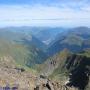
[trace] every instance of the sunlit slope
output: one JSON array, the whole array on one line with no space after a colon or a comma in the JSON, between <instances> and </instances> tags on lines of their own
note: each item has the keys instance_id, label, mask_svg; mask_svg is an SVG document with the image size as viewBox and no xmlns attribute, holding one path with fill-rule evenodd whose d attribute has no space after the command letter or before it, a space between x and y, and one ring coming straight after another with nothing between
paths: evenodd
<instances>
[{"instance_id":1,"label":"sunlit slope","mask_svg":"<svg viewBox=\"0 0 90 90\"><path fill-rule=\"evenodd\" d=\"M42 73L48 76L50 76L50 78L58 80L64 80L66 77L67 79L67 77L70 72L75 70L75 69L79 70L80 67L84 67L85 66L86 68L86 65L89 69L90 65L90 49L88 49L84 51L83 51L80 53L73 53L68 50L69 49L64 49L64 50L58 53L52 57L48 58L44 63L39 66L38 65L38 70Z\"/></svg>"},{"instance_id":2,"label":"sunlit slope","mask_svg":"<svg viewBox=\"0 0 90 90\"><path fill-rule=\"evenodd\" d=\"M37 63L42 63L46 58L47 57L45 53L41 50L42 48L40 50L40 46L39 48L37 43L38 41L35 43L33 43L35 39L31 36L28 36L28 37L25 35L12 32L8 32L7 34L6 30L4 33L3 30L0 34L1 34L0 37L0 57L7 55L8 55L14 58L15 61L18 61L16 62L22 65L31 66L32 66Z\"/></svg>"}]
</instances>

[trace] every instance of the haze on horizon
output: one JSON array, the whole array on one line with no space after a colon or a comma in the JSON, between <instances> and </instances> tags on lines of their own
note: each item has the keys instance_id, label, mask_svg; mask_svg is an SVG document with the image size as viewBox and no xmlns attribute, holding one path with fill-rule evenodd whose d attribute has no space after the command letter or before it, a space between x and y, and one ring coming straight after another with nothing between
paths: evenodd
<instances>
[{"instance_id":1,"label":"haze on horizon","mask_svg":"<svg viewBox=\"0 0 90 90\"><path fill-rule=\"evenodd\" d=\"M65 0L44 0L46 1L42 0L0 0L0 27L11 26L64 26L68 27L77 26L88 26L89 28L90 24L90 1L88 0L67 0L69 1Z\"/></svg>"}]
</instances>

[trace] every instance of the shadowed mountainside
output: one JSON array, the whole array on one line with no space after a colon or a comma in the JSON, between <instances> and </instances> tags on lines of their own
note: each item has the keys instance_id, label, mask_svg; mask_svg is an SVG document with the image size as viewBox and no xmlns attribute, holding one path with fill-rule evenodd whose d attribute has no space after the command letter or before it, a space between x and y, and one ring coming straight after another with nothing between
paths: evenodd
<instances>
[{"instance_id":1,"label":"shadowed mountainside","mask_svg":"<svg viewBox=\"0 0 90 90\"><path fill-rule=\"evenodd\" d=\"M58 54L57 54L50 58L43 64L40 67L39 65L39 69L41 72L43 74L50 77L50 78L54 80L63 82L65 84L67 80L69 80L67 84L68 86L72 87L72 86L79 89L80 90L89 90L90 86L89 80L90 68L90 53L89 49L81 53L76 53L78 54L71 53L66 49L63 50L63 51Z\"/></svg>"}]
</instances>

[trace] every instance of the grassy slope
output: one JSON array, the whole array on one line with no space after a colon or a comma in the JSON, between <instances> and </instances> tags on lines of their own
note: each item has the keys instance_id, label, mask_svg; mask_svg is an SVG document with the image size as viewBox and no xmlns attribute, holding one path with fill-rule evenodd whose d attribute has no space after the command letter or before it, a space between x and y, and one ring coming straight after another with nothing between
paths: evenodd
<instances>
[{"instance_id":1,"label":"grassy slope","mask_svg":"<svg viewBox=\"0 0 90 90\"><path fill-rule=\"evenodd\" d=\"M25 66L30 66L36 64L34 63L39 63L43 62L43 61L46 57L46 56L43 52L42 50L38 49L38 47L34 47L36 46L30 43L29 44L24 42L23 44L22 38L27 38L26 35L18 33L11 32L7 31L0 31L0 57L7 56L8 55L12 57L16 62L24 66L27 65ZM28 39L30 39L29 36Z\"/></svg>"},{"instance_id":2,"label":"grassy slope","mask_svg":"<svg viewBox=\"0 0 90 90\"><path fill-rule=\"evenodd\" d=\"M61 56L59 57L59 53L58 56L59 58L65 56L64 57L63 60L64 61L61 61L59 65L53 72L50 76L51 78L59 80L58 79L62 80L60 79L66 78L64 77L68 75L67 69L66 71L65 67L63 67L65 63L66 59L64 59L64 58L67 57L66 53L65 52L61 52ZM86 56L86 57L90 57L90 50L89 49L81 53L77 53L77 55Z\"/></svg>"},{"instance_id":3,"label":"grassy slope","mask_svg":"<svg viewBox=\"0 0 90 90\"><path fill-rule=\"evenodd\" d=\"M49 70L49 76L50 78L58 81L58 80L65 81L67 79L68 73L68 72L64 65L65 65L66 61L69 56L72 57L73 53L70 52L66 49L64 49L64 50L59 53L58 53L52 57L51 57L45 61L45 63L39 66L37 67L39 67L38 70L41 71L43 72L41 73L47 73ZM85 51L81 53L77 53L77 55L82 55L83 56L90 57L90 50L88 49L86 50ZM52 63L53 61L57 63L55 65L51 65L51 61ZM49 69L50 67L50 71Z\"/></svg>"},{"instance_id":4,"label":"grassy slope","mask_svg":"<svg viewBox=\"0 0 90 90\"><path fill-rule=\"evenodd\" d=\"M59 58L58 64L59 63L57 68L55 68L55 69L51 75L49 77L56 80L62 80L62 81L66 78L67 72L66 68L64 66L66 60L69 55L71 55L71 51L70 53L68 50L65 50L61 51L58 55L57 53L57 58Z\"/></svg>"},{"instance_id":5,"label":"grassy slope","mask_svg":"<svg viewBox=\"0 0 90 90\"><path fill-rule=\"evenodd\" d=\"M65 48L68 48L70 51L75 52L79 52L83 50L83 49L90 48L90 28L80 27L81 28L77 27L79 28L75 28L65 31L67 32L63 32L63 33L58 35L55 40L51 43L47 50L50 55L54 55L56 53L61 51Z\"/></svg>"},{"instance_id":6,"label":"grassy slope","mask_svg":"<svg viewBox=\"0 0 90 90\"><path fill-rule=\"evenodd\" d=\"M63 50L63 51L57 54L52 57L48 58L43 64L37 66L38 68L38 70L40 73L48 75L50 78L54 79L59 78L59 79L62 78L61 76L66 76L64 75L66 71L65 70L67 69L63 68L63 66L65 63L67 56L71 53L66 49ZM53 64L54 63L56 64ZM58 80L58 79L57 79L57 80Z\"/></svg>"}]
</instances>

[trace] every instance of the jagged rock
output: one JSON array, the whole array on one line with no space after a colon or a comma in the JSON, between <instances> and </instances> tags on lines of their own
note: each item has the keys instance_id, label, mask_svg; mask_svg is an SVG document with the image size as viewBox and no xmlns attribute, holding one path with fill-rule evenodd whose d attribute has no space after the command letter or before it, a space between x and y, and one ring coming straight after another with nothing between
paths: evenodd
<instances>
[{"instance_id":1,"label":"jagged rock","mask_svg":"<svg viewBox=\"0 0 90 90\"><path fill-rule=\"evenodd\" d=\"M24 68L20 68L16 67L17 68L13 68L17 70L17 72L24 72L26 70Z\"/></svg>"},{"instance_id":2,"label":"jagged rock","mask_svg":"<svg viewBox=\"0 0 90 90\"><path fill-rule=\"evenodd\" d=\"M72 87L68 87L68 86L55 81L49 80L48 78L46 79L38 78L37 80L37 84L35 86L34 90L79 90L76 88Z\"/></svg>"},{"instance_id":3,"label":"jagged rock","mask_svg":"<svg viewBox=\"0 0 90 90\"><path fill-rule=\"evenodd\" d=\"M45 79L48 77L44 75L42 74L41 73L40 78Z\"/></svg>"}]
</instances>

